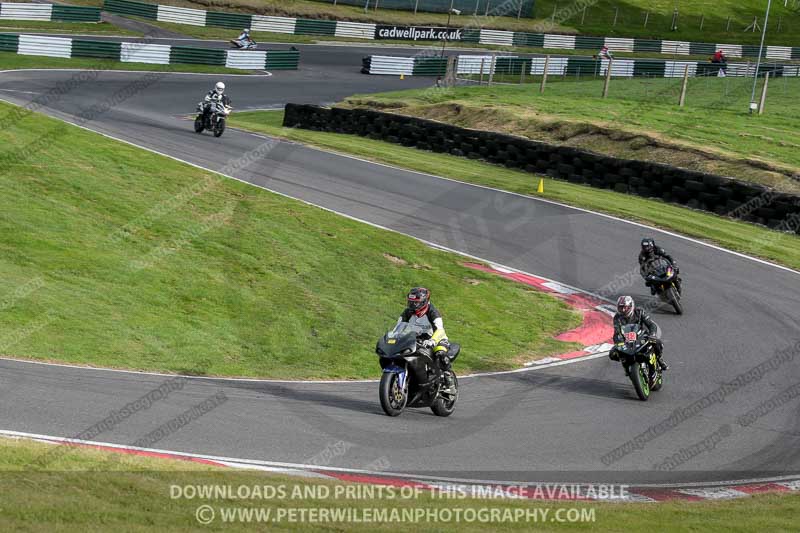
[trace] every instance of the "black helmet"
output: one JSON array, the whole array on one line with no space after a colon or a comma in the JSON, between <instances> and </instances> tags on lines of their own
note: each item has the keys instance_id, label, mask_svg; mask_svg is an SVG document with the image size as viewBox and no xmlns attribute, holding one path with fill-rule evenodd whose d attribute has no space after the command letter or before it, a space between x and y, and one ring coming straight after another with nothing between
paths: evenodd
<instances>
[{"instance_id":1,"label":"black helmet","mask_svg":"<svg viewBox=\"0 0 800 533\"><path fill-rule=\"evenodd\" d=\"M617 303L617 308L618 312L625 316L626 318L630 319L632 316L634 311L635 305L634 299L630 296L619 296Z\"/></svg>"},{"instance_id":2,"label":"black helmet","mask_svg":"<svg viewBox=\"0 0 800 533\"><path fill-rule=\"evenodd\" d=\"M427 310L430 299L430 292L427 288L421 287L415 287L410 290L408 294L408 307L418 315L424 314Z\"/></svg>"},{"instance_id":3,"label":"black helmet","mask_svg":"<svg viewBox=\"0 0 800 533\"><path fill-rule=\"evenodd\" d=\"M642 251L648 254L653 253L655 249L655 244L654 239L648 237L641 240L641 247Z\"/></svg>"}]
</instances>

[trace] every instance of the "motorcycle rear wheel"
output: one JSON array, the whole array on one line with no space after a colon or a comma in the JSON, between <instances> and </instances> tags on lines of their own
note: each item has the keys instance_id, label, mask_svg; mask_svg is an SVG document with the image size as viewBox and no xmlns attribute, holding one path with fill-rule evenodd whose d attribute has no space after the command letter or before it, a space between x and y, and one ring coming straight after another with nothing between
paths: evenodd
<instances>
[{"instance_id":1,"label":"motorcycle rear wheel","mask_svg":"<svg viewBox=\"0 0 800 533\"><path fill-rule=\"evenodd\" d=\"M431 406L431 409L434 414L438 416L445 417L449 416L454 412L456 403L458 398L458 382L456 374L451 369L450 371L452 374L454 383L455 393L452 397L446 399L440 395L435 399Z\"/></svg>"},{"instance_id":2,"label":"motorcycle rear wheel","mask_svg":"<svg viewBox=\"0 0 800 533\"><path fill-rule=\"evenodd\" d=\"M630 369L630 378L636 391L637 395L641 401L647 401L650 395L649 378L647 374L646 364L640 363L633 364Z\"/></svg>"},{"instance_id":3,"label":"motorcycle rear wheel","mask_svg":"<svg viewBox=\"0 0 800 533\"><path fill-rule=\"evenodd\" d=\"M667 298L670 303L673 307L678 315L683 315L683 310L682 305L680 302L680 298L677 293L674 287L670 286L667 290Z\"/></svg>"},{"instance_id":4,"label":"motorcycle rear wheel","mask_svg":"<svg viewBox=\"0 0 800 533\"><path fill-rule=\"evenodd\" d=\"M384 411L388 416L395 417L401 414L405 407L408 399L407 392L400 389L398 381L398 374L391 372L386 372L382 374L379 387L379 394L381 406Z\"/></svg>"}]
</instances>

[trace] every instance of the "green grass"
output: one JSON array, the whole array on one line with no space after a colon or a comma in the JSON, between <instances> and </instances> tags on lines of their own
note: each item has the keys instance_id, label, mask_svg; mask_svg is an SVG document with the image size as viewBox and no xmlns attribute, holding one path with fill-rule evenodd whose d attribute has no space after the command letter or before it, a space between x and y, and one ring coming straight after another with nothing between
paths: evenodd
<instances>
[{"instance_id":1,"label":"green grass","mask_svg":"<svg viewBox=\"0 0 800 533\"><path fill-rule=\"evenodd\" d=\"M636 37L701 42L743 44L756 44L760 42L761 32L743 32L753 21L754 17L758 17L759 24L763 25L767 2L759 0L694 0L690 1L662 0L599 0L587 9L584 23L580 24L584 13L579 11L562 22L565 26L571 27L582 33L607 36ZM783 1L773 1L767 35L767 44L784 44L796 46L800 43L800 5L794 0L789 0L786 8ZM565 9L572 3L566 0L537 0L536 15L540 17L551 17L556 3L559 9ZM679 10L678 31L671 31L673 12L677 4ZM614 26L615 8L619 8L616 27ZM645 28L645 14L650 11L648 23ZM731 20L730 29L726 31L729 16ZM701 19L704 15L703 25L701 30Z\"/></svg>"},{"instance_id":2,"label":"green grass","mask_svg":"<svg viewBox=\"0 0 800 533\"><path fill-rule=\"evenodd\" d=\"M553 334L575 327L581 319L560 301L516 283L464 267L460 256L434 250L412 239L372 227L94 134L33 113L20 120L11 115L9 126L0 131L0 187L0 275L4 280L0 318L0 354L117 367L213 375L295 378L359 378L376 376L375 340L394 324L405 303L406 290L415 285L428 285L445 316L449 336L465 346L458 364L460 371L515 368L524 360L572 350L575 346L553 340ZM6 116L16 108L2 103L0 115ZM187 120L186 135L194 135Z\"/></svg>"},{"instance_id":3,"label":"green grass","mask_svg":"<svg viewBox=\"0 0 800 533\"><path fill-rule=\"evenodd\" d=\"M210 65L181 64L165 65L161 64L133 63L123 62L106 59L88 58L64 58L21 55L11 52L0 52L0 70L25 69L83 69L106 70L143 71L205 73L236 74L251 74L256 72Z\"/></svg>"},{"instance_id":4,"label":"green grass","mask_svg":"<svg viewBox=\"0 0 800 533\"><path fill-rule=\"evenodd\" d=\"M555 25L550 22L555 2L560 10L572 6L573 2L565 0L536 0L536 18L516 19L516 12L510 17L474 17L468 13L451 17L450 24L454 27L477 27L541 33L577 33L589 35L631 37L736 44L759 44L760 32L743 32L756 15L762 25L766 3L760 0L713 0L683 1L678 4L681 15L677 31L669 31L676 0L600 0L587 9L585 20L581 25L582 12L578 10L568 18L557 17ZM306 0L174 0L170 4L209 10L255 13L271 15L337 19L405 25L446 25L447 14L421 13L381 9L365 13L363 7L338 5ZM794 7L797 0L789 0L789 6L785 8L782 1L773 2L766 44L800 46L800 8ZM72 3L87 5L102 5L102 0L73 0ZM613 26L615 6L620 8L617 25ZM647 27L644 26L644 15L647 10L651 12ZM704 14L705 18L702 31L700 27L700 17ZM730 30L726 31L728 17L732 17ZM779 18L782 27L778 31Z\"/></svg>"},{"instance_id":5,"label":"green grass","mask_svg":"<svg viewBox=\"0 0 800 533\"><path fill-rule=\"evenodd\" d=\"M211 467L180 461L131 456L82 448L66 448L46 470L34 471L30 465L53 451L54 446L35 442L3 439L0 443L0 488L4 497L0 507L0 529L7 531L60 531L103 532L113 530L137 532L142 531L251 531L259 526L240 522L224 524L218 519L208 526L200 526L194 516L200 505L212 505L218 514L220 507L270 509L274 516L278 509L303 508L459 509L484 508L503 510L549 510L549 517L554 517L557 509L593 510L594 520L582 523L528 522L498 522L489 524L477 522L405 524L413 530L424 528L443 532L502 531L529 531L533 526L538 531L618 531L651 533L656 523L659 531L675 532L706 531L741 533L756 531L784 532L796 531L796 521L800 508L800 497L793 494L768 494L727 501L681 502L653 504L548 502L504 499L448 499L421 492L416 498L344 498L345 491L357 489L345 483L289 477ZM277 490L281 486L288 497L271 499L190 499L182 497L172 487L191 486L230 486L232 491ZM284 522L268 524L269 530L296 531L325 530L350 531L397 531L397 523L361 523L314 524ZM299 499L289 499L295 490L304 491L315 490L318 496Z\"/></svg>"},{"instance_id":6,"label":"green grass","mask_svg":"<svg viewBox=\"0 0 800 533\"><path fill-rule=\"evenodd\" d=\"M678 107L681 79L612 79L607 100L602 98L603 80L586 76L582 79L550 77L544 96L539 94L538 86L527 84L461 87L445 90L424 89L350 97L346 103L395 109L401 113L439 120L477 129L503 131L559 144L566 144L624 158L652 160L762 183L789 192L800 193L800 181L789 176L800 173L800 78L776 78L770 81L765 115L750 115L748 109L753 79L704 77L689 79L685 109Z\"/></svg>"},{"instance_id":7,"label":"green grass","mask_svg":"<svg viewBox=\"0 0 800 533\"><path fill-rule=\"evenodd\" d=\"M660 202L564 182L547 179L542 197L647 223L719 244L730 249L770 259L796 269L800 268L800 237L771 231L765 228ZM418 150L384 142L351 135L325 133L281 127L283 111L238 113L231 122L236 126L381 162L428 173L433 169L441 176L535 196L538 179L530 174L464 158Z\"/></svg>"},{"instance_id":8,"label":"green grass","mask_svg":"<svg viewBox=\"0 0 800 533\"><path fill-rule=\"evenodd\" d=\"M50 21L0 20L0 32L5 33L53 33L66 34L70 33L79 34L114 35L135 36L141 36L141 32L136 32L119 28L109 23L103 22L93 23Z\"/></svg>"}]
</instances>

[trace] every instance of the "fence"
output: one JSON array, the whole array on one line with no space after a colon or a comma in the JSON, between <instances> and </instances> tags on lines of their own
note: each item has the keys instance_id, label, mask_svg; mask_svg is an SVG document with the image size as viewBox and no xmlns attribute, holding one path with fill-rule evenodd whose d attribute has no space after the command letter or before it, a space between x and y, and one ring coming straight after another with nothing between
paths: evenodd
<instances>
[{"instance_id":1,"label":"fence","mask_svg":"<svg viewBox=\"0 0 800 533\"><path fill-rule=\"evenodd\" d=\"M0 20L56 21L77 22L100 22L100 9L95 7L87 7L51 4L15 3L0 3Z\"/></svg>"},{"instance_id":2,"label":"fence","mask_svg":"<svg viewBox=\"0 0 800 533\"><path fill-rule=\"evenodd\" d=\"M296 70L299 65L299 51L292 50L282 51L247 51L239 50L207 49L136 42L119 42L101 41L34 35L0 34L0 50L25 55L71 58L76 57L88 57L108 59L124 62L155 64L189 64L216 65L236 69L259 70Z\"/></svg>"},{"instance_id":3,"label":"fence","mask_svg":"<svg viewBox=\"0 0 800 533\"><path fill-rule=\"evenodd\" d=\"M399 40L412 41L445 39L449 41L500 46L521 46L547 49L598 50L605 45L613 52L643 52L673 55L710 55L720 49L726 50L728 56L734 58L758 56L758 46L628 38L583 36L518 32L460 27L444 28L383 25L342 21L267 16L205 11L144 3L127 0L105 0L104 9L110 12L147 18L167 22L205 26L219 26L239 29L249 27L256 31L302 35L334 36L343 38ZM763 53L764 58L786 60L800 60L800 47L766 46Z\"/></svg>"},{"instance_id":4,"label":"fence","mask_svg":"<svg viewBox=\"0 0 800 533\"><path fill-rule=\"evenodd\" d=\"M689 76L715 76L754 77L755 63L737 63L717 64L708 62L643 59L616 59L612 62L606 59L595 59L576 57L525 57L494 55L458 55L457 60L457 74L492 75L543 75L546 61L548 75L561 76L605 76L610 64L612 77L641 77L675 78L683 77L687 66L689 67ZM438 57L415 56L411 57L369 56L362 59L362 73L369 74L435 76L445 76L446 60ZM769 72L772 77L784 76L791 77L800 77L800 66L774 63L762 63L759 68L759 75Z\"/></svg>"}]
</instances>

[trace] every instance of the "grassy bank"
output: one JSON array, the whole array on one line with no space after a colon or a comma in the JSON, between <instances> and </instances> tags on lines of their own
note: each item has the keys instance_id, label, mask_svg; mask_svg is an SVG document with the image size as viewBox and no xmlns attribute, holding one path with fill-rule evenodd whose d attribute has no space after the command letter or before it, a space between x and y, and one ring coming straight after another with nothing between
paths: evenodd
<instances>
[{"instance_id":1,"label":"grassy bank","mask_svg":"<svg viewBox=\"0 0 800 533\"><path fill-rule=\"evenodd\" d=\"M233 69L211 65L177 64L170 65L139 63L132 63L93 58L65 58L21 55L11 52L0 52L0 70L25 69L82 69L105 70L144 71L171 72L237 74L252 74L252 71Z\"/></svg>"},{"instance_id":2,"label":"grassy bank","mask_svg":"<svg viewBox=\"0 0 800 533\"><path fill-rule=\"evenodd\" d=\"M0 161L5 167L0 179L4 193L0 199L0 274L5 281L0 318L0 354L117 367L204 374L305 378L320 377L353 378L374 376L377 364L373 351L376 339L398 318L410 286L427 285L445 314L449 334L465 346L459 365L463 371L514 367L522 360L570 350L572 346L552 340L553 334L578 325L579 317L553 298L499 278L462 267L460 257L433 250L415 240L359 223L102 137L32 113L0 132ZM15 108L2 103L0 113L5 116Z\"/></svg>"},{"instance_id":3,"label":"grassy bank","mask_svg":"<svg viewBox=\"0 0 800 533\"><path fill-rule=\"evenodd\" d=\"M373 107L477 129L506 132L552 143L573 146L619 157L652 161L758 182L787 192L800 193L800 181L789 176L800 175L800 103L796 97L800 88L800 78L777 78L771 81L764 116L752 116L748 111L753 79L739 78L696 78L689 81L685 108L678 107L681 79L616 79L611 82L608 98L602 98L603 81L587 75L582 80L550 78L544 96L532 84L460 87L444 90L423 89L353 97L346 101L348 105Z\"/></svg>"},{"instance_id":4,"label":"grassy bank","mask_svg":"<svg viewBox=\"0 0 800 533\"><path fill-rule=\"evenodd\" d=\"M800 238L795 235L777 233L762 227L695 211L665 203L553 180L547 180L542 197L643 222L716 243L731 249L776 261L796 269L800 268ZM437 175L525 194L536 195L537 178L530 174L464 158L424 151L351 135L325 133L282 127L283 111L239 113L233 117L233 124L240 127L362 157L368 159L428 173L434 168Z\"/></svg>"},{"instance_id":5,"label":"grassy bank","mask_svg":"<svg viewBox=\"0 0 800 533\"><path fill-rule=\"evenodd\" d=\"M222 523L220 508L269 509L272 517L291 508L351 508L359 513L371 508L404 510L417 509L450 509L487 508L500 512L524 510L531 516L549 510L546 520L519 521L410 523L411 528L432 528L444 532L498 531L529 530L533 527L538 531L619 531L622 523L625 531L649 533L657 523L660 531L714 531L737 532L760 531L794 531L800 507L798 495L762 495L730 501L649 504L545 502L495 499L461 499L435 498L426 492L406 498L345 498L346 492L357 488L344 483L267 475L257 472L236 471L184 462L124 455L96 450L70 448L49 464L48 471L31 471L29 465L55 449L50 445L32 442L1 439L0 444L0 489L4 495L0 510L0 528L6 531L154 531L195 531L199 528L212 531L253 531L254 524L243 520ZM365 531L397 531L397 523L349 522L312 524L286 520L270 521L269 528L290 531L327 529ZM231 486L231 492L284 489L285 498L211 499L183 497L187 486ZM589 521L571 523L554 521L558 509L579 509ZM200 525L195 514L200 505L211 505L215 510L215 520L208 525ZM300 499L289 498L296 490L305 491L316 490L316 495Z\"/></svg>"}]
</instances>

